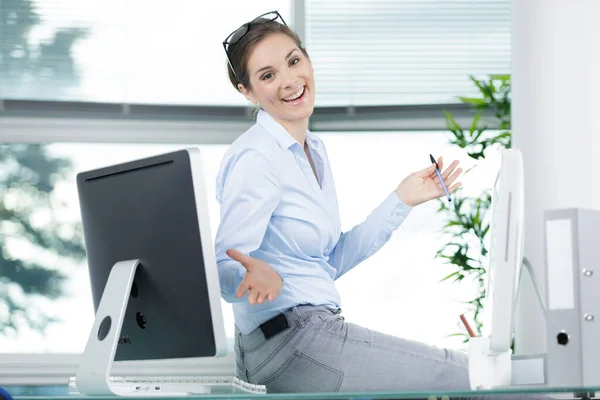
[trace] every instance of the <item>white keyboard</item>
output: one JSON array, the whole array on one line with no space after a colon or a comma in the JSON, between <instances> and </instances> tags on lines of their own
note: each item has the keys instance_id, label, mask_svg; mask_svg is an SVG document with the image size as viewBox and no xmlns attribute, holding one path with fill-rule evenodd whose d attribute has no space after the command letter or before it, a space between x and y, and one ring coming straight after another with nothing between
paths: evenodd
<instances>
[{"instance_id":1,"label":"white keyboard","mask_svg":"<svg viewBox=\"0 0 600 400\"><path fill-rule=\"evenodd\" d=\"M125 395L129 394L134 395L145 394L149 396L173 393L180 393L193 395L202 394L234 394L238 393L245 394L266 394L266 387L263 385L257 385L248 383L233 376L126 376L118 377L114 376L109 379L112 387L121 394ZM76 388L75 378L71 377L69 383L69 394L79 394Z\"/></svg>"}]
</instances>

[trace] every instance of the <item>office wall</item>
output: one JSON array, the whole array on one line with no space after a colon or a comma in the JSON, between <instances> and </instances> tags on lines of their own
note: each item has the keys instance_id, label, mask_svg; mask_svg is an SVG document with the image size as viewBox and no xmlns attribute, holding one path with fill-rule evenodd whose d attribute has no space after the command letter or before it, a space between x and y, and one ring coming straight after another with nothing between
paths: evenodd
<instances>
[{"instance_id":1,"label":"office wall","mask_svg":"<svg viewBox=\"0 0 600 400\"><path fill-rule=\"evenodd\" d=\"M514 146L523 151L525 172L525 255L531 262L543 284L545 279L543 245L543 211L549 209L575 207L600 208L600 179L596 178L600 165L600 82L600 25L596 22L600 16L600 2L595 0L513 0L512 19L512 102ZM544 352L546 347L543 313L538 306L529 278L525 278L518 312L516 348L518 352Z\"/></svg>"}]
</instances>

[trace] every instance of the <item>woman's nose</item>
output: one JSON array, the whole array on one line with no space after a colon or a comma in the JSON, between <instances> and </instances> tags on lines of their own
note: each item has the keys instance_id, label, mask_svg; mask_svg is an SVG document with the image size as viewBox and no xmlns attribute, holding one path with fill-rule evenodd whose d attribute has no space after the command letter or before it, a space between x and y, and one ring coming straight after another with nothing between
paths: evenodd
<instances>
[{"instance_id":1,"label":"woman's nose","mask_svg":"<svg viewBox=\"0 0 600 400\"><path fill-rule=\"evenodd\" d=\"M282 81L282 85L284 88L288 88L292 87L296 84L298 80L296 75L292 72L283 72L282 74L281 72Z\"/></svg>"}]
</instances>

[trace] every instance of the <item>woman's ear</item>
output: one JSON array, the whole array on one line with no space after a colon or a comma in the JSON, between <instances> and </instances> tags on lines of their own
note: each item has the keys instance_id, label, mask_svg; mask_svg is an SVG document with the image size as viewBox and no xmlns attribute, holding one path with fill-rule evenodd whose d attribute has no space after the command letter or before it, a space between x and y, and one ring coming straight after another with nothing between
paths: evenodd
<instances>
[{"instance_id":1,"label":"woman's ear","mask_svg":"<svg viewBox=\"0 0 600 400\"><path fill-rule=\"evenodd\" d=\"M251 91L245 88L242 84L238 84L238 89L252 104L256 105L258 103L257 102Z\"/></svg>"}]
</instances>

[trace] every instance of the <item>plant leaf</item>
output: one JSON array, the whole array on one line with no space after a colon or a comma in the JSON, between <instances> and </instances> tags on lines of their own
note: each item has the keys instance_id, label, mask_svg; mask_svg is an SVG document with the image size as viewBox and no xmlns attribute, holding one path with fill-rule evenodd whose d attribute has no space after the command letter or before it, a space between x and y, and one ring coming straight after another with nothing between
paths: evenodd
<instances>
[{"instance_id":1,"label":"plant leaf","mask_svg":"<svg viewBox=\"0 0 600 400\"><path fill-rule=\"evenodd\" d=\"M458 99L464 103L473 105L474 106L481 106L485 105L485 100L480 98L466 97L458 96Z\"/></svg>"},{"instance_id":2,"label":"plant leaf","mask_svg":"<svg viewBox=\"0 0 600 400\"><path fill-rule=\"evenodd\" d=\"M486 240L491 226L485 221L492 202L491 190L486 189L478 196L467 196L464 191L459 190L454 193L453 204L440 203L438 210L444 217L444 227L442 233L451 239L436 252L436 258L446 265L451 265L454 269L440 280L460 284L464 281L475 287L475 292L470 301L463 302L472 310L474 326L479 334L483 328L482 315L486 292L486 278L487 268L486 257L489 253ZM479 92L479 96L456 96L461 102L470 106L475 113L467 132L460 127L451 113L444 111L447 129L452 133L449 143L465 150L468 155L475 160L484 159L488 151L494 151L500 148L510 148L512 143L511 120L511 76L507 74L497 74L479 79L472 75L468 77ZM488 120L486 111L485 124L500 128L492 132L486 126L482 126L482 110L489 110L492 120ZM463 333L457 333L450 336L467 336Z\"/></svg>"}]
</instances>

